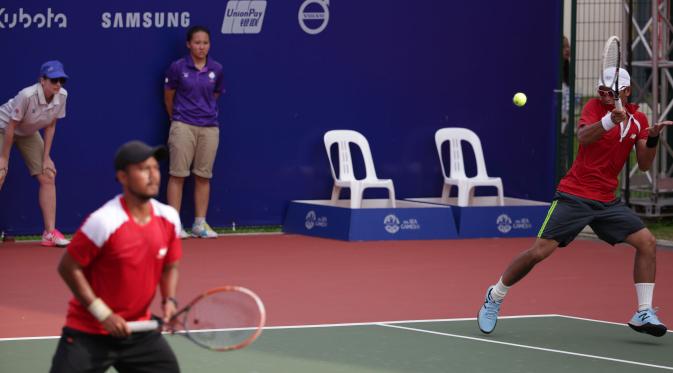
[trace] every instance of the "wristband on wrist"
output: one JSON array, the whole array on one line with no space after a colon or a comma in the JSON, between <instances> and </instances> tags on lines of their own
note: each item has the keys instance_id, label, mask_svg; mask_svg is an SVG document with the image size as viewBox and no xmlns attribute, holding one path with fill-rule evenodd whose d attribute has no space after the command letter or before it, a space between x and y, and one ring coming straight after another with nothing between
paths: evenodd
<instances>
[{"instance_id":1,"label":"wristband on wrist","mask_svg":"<svg viewBox=\"0 0 673 373\"><path fill-rule=\"evenodd\" d=\"M169 301L173 303L176 308L178 307L178 302L176 298L172 297L167 297L162 300L162 305L164 305Z\"/></svg>"},{"instance_id":2,"label":"wristband on wrist","mask_svg":"<svg viewBox=\"0 0 673 373\"><path fill-rule=\"evenodd\" d=\"M649 148L655 148L657 145L659 141L660 136L658 135L655 137L648 137L647 139L646 146Z\"/></svg>"},{"instance_id":3,"label":"wristband on wrist","mask_svg":"<svg viewBox=\"0 0 673 373\"><path fill-rule=\"evenodd\" d=\"M608 131L615 127L615 123L612 121L610 112L607 113L601 120L601 124L605 131Z\"/></svg>"},{"instance_id":4,"label":"wristband on wrist","mask_svg":"<svg viewBox=\"0 0 673 373\"><path fill-rule=\"evenodd\" d=\"M101 322L108 318L113 312L105 303L101 298L97 298L92 302L88 305L88 311L100 322Z\"/></svg>"}]
</instances>

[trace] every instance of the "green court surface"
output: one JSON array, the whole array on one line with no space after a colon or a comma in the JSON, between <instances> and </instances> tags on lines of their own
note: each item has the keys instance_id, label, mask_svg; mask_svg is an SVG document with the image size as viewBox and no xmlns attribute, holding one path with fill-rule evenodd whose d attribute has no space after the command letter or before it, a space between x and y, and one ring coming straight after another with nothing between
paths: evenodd
<instances>
[{"instance_id":1,"label":"green court surface","mask_svg":"<svg viewBox=\"0 0 673 373\"><path fill-rule=\"evenodd\" d=\"M639 334L622 325L554 315L501 318L494 333L490 335L480 334L474 319L358 324L346 324L267 328L259 339L247 349L225 353L211 352L200 348L181 336L166 336L177 354L183 372L327 372L373 373L378 372L541 372L652 372L673 370L673 335L669 333L660 338ZM0 372L48 372L51 357L58 341L54 338L37 339L7 339L0 341Z\"/></svg>"}]
</instances>

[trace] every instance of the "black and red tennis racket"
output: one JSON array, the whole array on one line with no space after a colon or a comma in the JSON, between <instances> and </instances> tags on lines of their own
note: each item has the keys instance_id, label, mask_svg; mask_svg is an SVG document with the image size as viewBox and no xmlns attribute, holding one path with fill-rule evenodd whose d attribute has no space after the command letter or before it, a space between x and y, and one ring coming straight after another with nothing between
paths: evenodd
<instances>
[{"instance_id":1,"label":"black and red tennis racket","mask_svg":"<svg viewBox=\"0 0 673 373\"><path fill-rule=\"evenodd\" d=\"M253 343L261 334L266 321L266 314L264 306L260 298L253 292L246 288L238 286L224 286L209 290L195 298L172 317L170 323L164 324L158 317L153 320L129 322L129 326L133 332L147 331L156 329L165 330L184 336L201 347L215 351L229 351L241 349Z\"/></svg>"}]
</instances>

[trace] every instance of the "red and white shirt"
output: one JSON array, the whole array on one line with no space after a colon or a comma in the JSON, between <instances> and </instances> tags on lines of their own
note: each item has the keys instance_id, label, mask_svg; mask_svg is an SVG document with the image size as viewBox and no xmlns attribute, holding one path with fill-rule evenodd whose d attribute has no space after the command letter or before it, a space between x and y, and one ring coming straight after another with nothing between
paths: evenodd
<instances>
[{"instance_id":1,"label":"red and white shirt","mask_svg":"<svg viewBox=\"0 0 673 373\"><path fill-rule=\"evenodd\" d=\"M580 144L577 156L571 168L558 185L558 191L589 199L605 202L610 202L616 198L614 194L618 184L618 176L623 167L630 152L636 142L641 139L647 139L649 126L647 118L643 113L637 111L640 106L633 104L626 104L625 108L628 114L627 120L608 131L596 142L586 145ZM593 98L587 102L582 111L578 127L589 125L600 125L599 121L615 107L603 105L599 98Z\"/></svg>"},{"instance_id":2,"label":"red and white shirt","mask_svg":"<svg viewBox=\"0 0 673 373\"><path fill-rule=\"evenodd\" d=\"M146 320L150 318L149 307L153 299L165 265L180 260L182 253L182 247L179 232L181 226L178 213L174 208L151 199L152 219L144 225L138 225L130 215L122 195L111 200L90 215L76 233L67 249L69 254L82 266L86 278L97 297L101 298L113 311L128 321ZM102 326L74 296L70 301L65 326L89 333L100 334L108 334Z\"/></svg>"}]
</instances>

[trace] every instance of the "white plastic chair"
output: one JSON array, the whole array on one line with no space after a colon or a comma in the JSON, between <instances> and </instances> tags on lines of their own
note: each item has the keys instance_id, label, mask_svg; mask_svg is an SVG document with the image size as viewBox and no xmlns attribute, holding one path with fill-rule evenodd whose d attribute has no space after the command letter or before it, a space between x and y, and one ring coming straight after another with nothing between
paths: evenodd
<instances>
[{"instance_id":1,"label":"white plastic chair","mask_svg":"<svg viewBox=\"0 0 673 373\"><path fill-rule=\"evenodd\" d=\"M364 136L358 132L350 130L332 130L325 133L324 138L325 146L330 163L331 170L334 182L331 198L331 202L337 202L342 188L350 188L351 195L350 204L350 208L360 208L362 204L362 199L363 191L367 188L385 188L388 190L390 203L393 208L396 207L394 187L392 179L378 179L375 170L373 160L368 142ZM357 180L354 174L352 160L349 143L355 143L361 150L365 165L366 175L364 179ZM338 143L339 165L339 171L338 178L336 173L330 150L334 143Z\"/></svg>"},{"instance_id":2,"label":"white plastic chair","mask_svg":"<svg viewBox=\"0 0 673 373\"><path fill-rule=\"evenodd\" d=\"M444 184L441 198L444 203L448 202L449 197L452 186L457 186L458 190L458 206L469 206L474 196L474 190L476 186L492 186L497 188L499 205L504 205L503 187L501 178L497 177L489 177L487 173L481 143L478 136L471 130L464 128L443 128L436 131L435 136L435 141L441 164L444 180ZM473 177L466 177L461 141L466 141L471 145L475 155L477 168L477 174ZM442 144L447 141L450 142L450 173L447 177L442 155Z\"/></svg>"}]
</instances>

